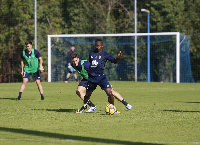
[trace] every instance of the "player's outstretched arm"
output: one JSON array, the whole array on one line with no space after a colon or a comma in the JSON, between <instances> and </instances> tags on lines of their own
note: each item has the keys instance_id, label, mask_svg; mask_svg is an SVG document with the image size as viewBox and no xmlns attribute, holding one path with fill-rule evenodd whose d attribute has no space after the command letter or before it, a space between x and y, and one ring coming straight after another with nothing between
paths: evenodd
<instances>
[{"instance_id":1,"label":"player's outstretched arm","mask_svg":"<svg viewBox=\"0 0 200 145\"><path fill-rule=\"evenodd\" d=\"M119 59L122 57L122 53L121 50L118 54L117 58L113 60L114 65L115 64L118 63Z\"/></svg>"}]
</instances>

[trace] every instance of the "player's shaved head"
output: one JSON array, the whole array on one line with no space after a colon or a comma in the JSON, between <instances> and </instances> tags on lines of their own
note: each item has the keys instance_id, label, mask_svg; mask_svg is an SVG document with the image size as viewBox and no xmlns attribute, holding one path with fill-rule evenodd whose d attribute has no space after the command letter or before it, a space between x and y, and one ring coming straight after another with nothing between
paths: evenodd
<instances>
[{"instance_id":1,"label":"player's shaved head","mask_svg":"<svg viewBox=\"0 0 200 145\"><path fill-rule=\"evenodd\" d=\"M95 42L101 41L102 43L102 39L96 39Z\"/></svg>"}]
</instances>

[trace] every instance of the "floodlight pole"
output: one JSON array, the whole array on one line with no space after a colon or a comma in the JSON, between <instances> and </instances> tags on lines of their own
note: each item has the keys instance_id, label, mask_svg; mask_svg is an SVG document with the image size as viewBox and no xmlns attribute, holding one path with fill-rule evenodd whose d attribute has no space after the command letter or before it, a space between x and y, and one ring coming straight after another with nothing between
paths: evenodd
<instances>
[{"instance_id":1,"label":"floodlight pole","mask_svg":"<svg viewBox=\"0 0 200 145\"><path fill-rule=\"evenodd\" d=\"M37 0L35 0L35 49L37 49Z\"/></svg>"},{"instance_id":2,"label":"floodlight pole","mask_svg":"<svg viewBox=\"0 0 200 145\"><path fill-rule=\"evenodd\" d=\"M147 81L150 82L150 37L148 34L147 39ZM147 33L150 33L150 11L145 9L141 9L142 12L146 12L147 14Z\"/></svg>"}]
</instances>

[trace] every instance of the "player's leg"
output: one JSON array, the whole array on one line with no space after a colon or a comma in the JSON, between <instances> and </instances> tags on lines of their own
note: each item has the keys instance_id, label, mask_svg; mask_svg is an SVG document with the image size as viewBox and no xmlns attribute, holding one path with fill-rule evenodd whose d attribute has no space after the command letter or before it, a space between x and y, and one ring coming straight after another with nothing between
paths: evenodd
<instances>
[{"instance_id":1,"label":"player's leg","mask_svg":"<svg viewBox=\"0 0 200 145\"><path fill-rule=\"evenodd\" d=\"M84 102L85 90L86 92L87 82L89 82L85 79L82 79L81 82L80 82L78 87L77 88L76 93ZM87 103L90 107L86 112L92 112L96 110L96 107L89 99Z\"/></svg>"},{"instance_id":2,"label":"player's leg","mask_svg":"<svg viewBox=\"0 0 200 145\"><path fill-rule=\"evenodd\" d=\"M101 88L102 89L105 91L108 97L108 101L109 103L114 105L114 97L112 93L112 88L106 77L102 78L102 79L99 84L99 85ZM116 114L119 114L121 112L117 111L116 110Z\"/></svg>"},{"instance_id":3,"label":"player's leg","mask_svg":"<svg viewBox=\"0 0 200 145\"><path fill-rule=\"evenodd\" d=\"M108 101L109 103L114 105L114 98L112 93L111 88L107 88L103 90L106 92L106 93L108 97Z\"/></svg>"},{"instance_id":4,"label":"player's leg","mask_svg":"<svg viewBox=\"0 0 200 145\"><path fill-rule=\"evenodd\" d=\"M106 77L104 76L100 77L99 78L99 84L98 84L101 88L101 89L105 91L108 97L108 101L109 103L114 105L114 98L111 90L111 86Z\"/></svg>"},{"instance_id":5,"label":"player's leg","mask_svg":"<svg viewBox=\"0 0 200 145\"><path fill-rule=\"evenodd\" d=\"M84 101L82 102L84 102L82 107L79 109L78 109L76 113L82 113L86 108L87 110L87 104L90 99L90 97L93 91L96 89L97 85L98 84L94 84L90 82L88 82L86 91L86 95L84 97Z\"/></svg>"},{"instance_id":6,"label":"player's leg","mask_svg":"<svg viewBox=\"0 0 200 145\"><path fill-rule=\"evenodd\" d=\"M68 81L72 72L72 67L70 67L69 69L68 67L68 71L65 81L65 83L68 83Z\"/></svg>"},{"instance_id":7,"label":"player's leg","mask_svg":"<svg viewBox=\"0 0 200 145\"><path fill-rule=\"evenodd\" d=\"M78 86L76 92L76 93L84 102L84 98L86 94L85 95L86 88L82 86ZM87 103L90 107L94 106L93 107L95 106L89 99Z\"/></svg>"},{"instance_id":8,"label":"player's leg","mask_svg":"<svg viewBox=\"0 0 200 145\"><path fill-rule=\"evenodd\" d=\"M112 93L115 98L119 101L121 102L123 99L121 95L117 92L113 90L112 89Z\"/></svg>"},{"instance_id":9,"label":"player's leg","mask_svg":"<svg viewBox=\"0 0 200 145\"><path fill-rule=\"evenodd\" d=\"M37 86L38 86L38 90L39 90L41 96L41 100L44 100L43 89L42 84L41 86L40 75L40 71L36 71L38 72L34 73L35 78Z\"/></svg>"},{"instance_id":10,"label":"player's leg","mask_svg":"<svg viewBox=\"0 0 200 145\"><path fill-rule=\"evenodd\" d=\"M124 104L126 108L130 110L132 107L131 105L127 103L119 93L113 90L113 87L112 90L111 90L113 95L116 99Z\"/></svg>"},{"instance_id":11,"label":"player's leg","mask_svg":"<svg viewBox=\"0 0 200 145\"><path fill-rule=\"evenodd\" d=\"M67 74L65 81L65 83L69 83L68 82L69 79L71 74L70 70Z\"/></svg>"},{"instance_id":12,"label":"player's leg","mask_svg":"<svg viewBox=\"0 0 200 145\"><path fill-rule=\"evenodd\" d=\"M73 73L75 79L77 83L79 82L77 78L76 71L73 67L73 70L71 70Z\"/></svg>"},{"instance_id":13,"label":"player's leg","mask_svg":"<svg viewBox=\"0 0 200 145\"><path fill-rule=\"evenodd\" d=\"M16 97L16 100L20 100L23 92L27 83L30 76L30 74L25 72L24 72L23 76L23 80L22 85L21 84L19 95L17 99Z\"/></svg>"},{"instance_id":14,"label":"player's leg","mask_svg":"<svg viewBox=\"0 0 200 145\"><path fill-rule=\"evenodd\" d=\"M87 110L87 103L89 100L92 93L92 91L86 91L86 95L84 97L84 101L82 102L84 102L82 107L79 109L78 109L76 113L82 113L86 108Z\"/></svg>"},{"instance_id":15,"label":"player's leg","mask_svg":"<svg viewBox=\"0 0 200 145\"><path fill-rule=\"evenodd\" d=\"M44 100L43 90L40 80L36 80L36 85L37 83L38 89L39 91L41 96L41 100Z\"/></svg>"},{"instance_id":16,"label":"player's leg","mask_svg":"<svg viewBox=\"0 0 200 145\"><path fill-rule=\"evenodd\" d=\"M28 78L23 78L23 80L22 84L20 88L20 92L23 92L28 81Z\"/></svg>"},{"instance_id":17,"label":"player's leg","mask_svg":"<svg viewBox=\"0 0 200 145\"><path fill-rule=\"evenodd\" d=\"M108 96L108 101L109 103L114 105L114 96L111 88L106 88L108 89L104 89L106 93ZM120 112L118 110L114 113L119 114L120 114Z\"/></svg>"},{"instance_id":18,"label":"player's leg","mask_svg":"<svg viewBox=\"0 0 200 145\"><path fill-rule=\"evenodd\" d=\"M86 88L82 86L78 86L76 92L76 93L84 102L84 99Z\"/></svg>"},{"instance_id":19,"label":"player's leg","mask_svg":"<svg viewBox=\"0 0 200 145\"><path fill-rule=\"evenodd\" d=\"M73 72L74 77L77 83L79 82L77 78L76 72Z\"/></svg>"}]
</instances>

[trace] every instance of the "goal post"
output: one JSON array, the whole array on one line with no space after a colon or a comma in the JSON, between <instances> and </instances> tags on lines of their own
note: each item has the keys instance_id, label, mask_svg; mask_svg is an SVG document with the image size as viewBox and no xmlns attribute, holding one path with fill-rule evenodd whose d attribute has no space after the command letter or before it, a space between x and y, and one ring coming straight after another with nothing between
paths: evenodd
<instances>
[{"instance_id":1,"label":"goal post","mask_svg":"<svg viewBox=\"0 0 200 145\"><path fill-rule=\"evenodd\" d=\"M191 70L190 65L188 68L190 69L188 74L183 77L190 77L190 79L185 79L188 81L181 81L181 64L180 59L181 35L183 35L178 32L163 32L159 33L131 33L109 34L75 34L53 35L48 35L48 82L57 81L63 81L66 69L65 63L67 63L66 55L69 50L70 45L75 45L76 47L75 51L78 53L79 57L82 56L83 58L88 60L89 52L94 50L94 40L98 38L102 38L106 51L110 53L115 57L122 48L123 58L122 56L123 61L118 65L114 65L114 67L110 67L106 65L107 72L110 76L106 74L109 80L123 80L132 81L136 80L141 81L146 81L148 76L147 57L147 36L150 36L150 62L152 66L150 68L151 78L151 82L163 81L166 82L174 82L178 83L182 82L193 81L191 74ZM135 41L134 39L137 35L137 45L140 45L137 54L138 58L134 56L135 51L134 49ZM54 58L51 57L53 53ZM55 68L51 69L53 65ZM53 61L56 64L52 64ZM59 76L59 79L55 78ZM188 53L189 48L187 48ZM57 74L54 76L52 75Z\"/></svg>"}]
</instances>

